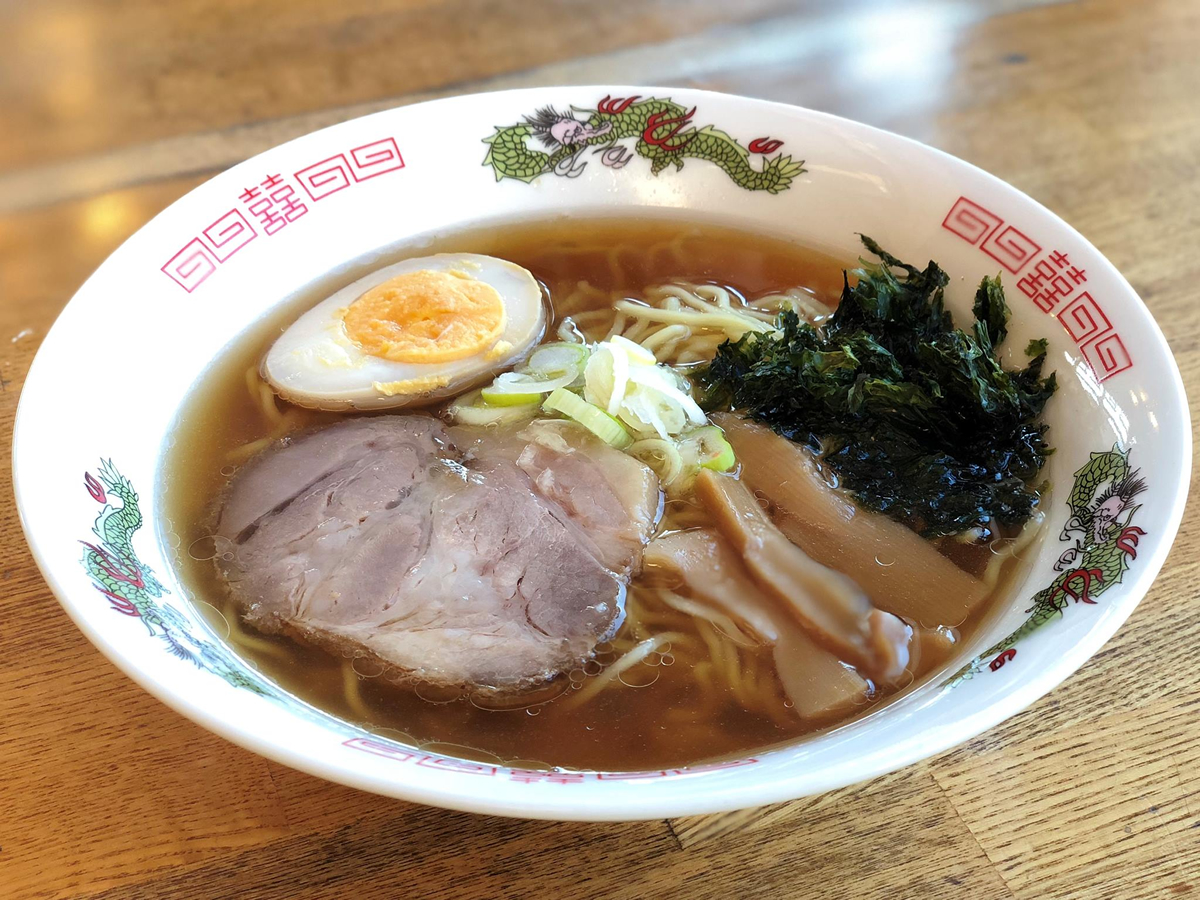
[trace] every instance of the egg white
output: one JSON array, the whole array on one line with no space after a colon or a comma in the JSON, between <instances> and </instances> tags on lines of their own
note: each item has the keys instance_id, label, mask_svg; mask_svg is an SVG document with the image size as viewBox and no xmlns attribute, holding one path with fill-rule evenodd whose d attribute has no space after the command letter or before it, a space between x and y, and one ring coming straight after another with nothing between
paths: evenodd
<instances>
[{"instance_id":1,"label":"egg white","mask_svg":"<svg viewBox=\"0 0 1200 900\"><path fill-rule=\"evenodd\" d=\"M483 255L458 253L415 258L382 268L343 288L302 315L275 341L261 364L262 376L282 398L305 407L336 410L351 408L376 409L422 404L464 391L521 360L543 336L547 315L540 287L529 271L508 261ZM348 335L342 318L346 308L372 288L399 275L423 270L458 271L494 287L505 305L505 327L498 340L480 352L458 360L433 363L400 363L367 354Z\"/></svg>"}]
</instances>

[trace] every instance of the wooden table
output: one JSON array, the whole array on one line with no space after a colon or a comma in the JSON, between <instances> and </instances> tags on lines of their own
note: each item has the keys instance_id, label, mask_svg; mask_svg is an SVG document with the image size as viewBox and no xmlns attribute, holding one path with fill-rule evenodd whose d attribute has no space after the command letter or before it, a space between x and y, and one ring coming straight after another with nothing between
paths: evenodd
<instances>
[{"instance_id":1,"label":"wooden table","mask_svg":"<svg viewBox=\"0 0 1200 900\"><path fill-rule=\"evenodd\" d=\"M0 409L5 445L26 368L56 313L93 268L140 224L207 176L254 152L319 126L419 98L517 85L623 82L696 85L809 105L900 131L979 164L1043 202L1077 226L1126 274L1161 323L1195 398L1200 391L1200 4L1194 0L1098 0L1094 2L820 2L799 6L779 0L607 0L593 3L465 0L271 0L254 5L197 0L38 0L0 5ZM615 825L529 823L424 809L332 785L249 754L185 721L120 675L71 625L39 577L12 511L0 524L0 896L11 898L587 897L592 898L1163 898L1200 889L1200 688L1191 666L1200 633L1196 524L1189 516L1157 584L1116 638L1063 686L1026 712L964 746L889 777L812 799L727 815Z\"/></svg>"}]
</instances>

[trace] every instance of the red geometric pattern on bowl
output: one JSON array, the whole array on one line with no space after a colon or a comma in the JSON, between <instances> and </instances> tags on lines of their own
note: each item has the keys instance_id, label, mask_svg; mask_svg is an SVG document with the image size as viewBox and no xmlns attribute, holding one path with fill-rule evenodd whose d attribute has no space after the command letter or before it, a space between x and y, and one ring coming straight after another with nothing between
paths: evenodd
<instances>
[{"instance_id":1,"label":"red geometric pattern on bowl","mask_svg":"<svg viewBox=\"0 0 1200 900\"><path fill-rule=\"evenodd\" d=\"M1009 271L1015 274L1035 255L1040 251L1041 247L1013 226L1007 226L1002 232L985 240L981 246L984 252L999 262Z\"/></svg>"},{"instance_id":2,"label":"red geometric pattern on bowl","mask_svg":"<svg viewBox=\"0 0 1200 900\"><path fill-rule=\"evenodd\" d=\"M191 293L216 270L217 264L212 251L198 238L193 238L162 266L161 270L182 287L186 292Z\"/></svg>"},{"instance_id":3,"label":"red geometric pattern on bowl","mask_svg":"<svg viewBox=\"0 0 1200 900\"><path fill-rule=\"evenodd\" d=\"M1067 252L1057 250L1041 255L1041 245L997 214L961 195L943 219L942 226L999 262L1012 274L1019 275L1016 288L1044 313L1054 315L1081 352L1100 382L1133 367L1133 361L1115 327L1094 296L1080 287L1087 283L1086 271L1072 263Z\"/></svg>"},{"instance_id":4,"label":"red geometric pattern on bowl","mask_svg":"<svg viewBox=\"0 0 1200 900\"><path fill-rule=\"evenodd\" d=\"M1001 218L965 197L960 197L952 207L943 221L942 226L965 240L970 244L977 245L993 233L1004 222Z\"/></svg>"},{"instance_id":5,"label":"red geometric pattern on bowl","mask_svg":"<svg viewBox=\"0 0 1200 900\"><path fill-rule=\"evenodd\" d=\"M1112 326L1107 316L1088 292L1083 292L1071 303L1060 312L1057 317L1072 340L1081 345L1093 339L1098 335L1111 331Z\"/></svg>"},{"instance_id":6,"label":"red geometric pattern on bowl","mask_svg":"<svg viewBox=\"0 0 1200 900\"><path fill-rule=\"evenodd\" d=\"M965 197L959 197L942 222L943 227L959 236L973 246L977 246L1015 275L1041 249L1039 245L1012 225L1000 230L1005 221L999 216Z\"/></svg>"},{"instance_id":7,"label":"red geometric pattern on bowl","mask_svg":"<svg viewBox=\"0 0 1200 900\"><path fill-rule=\"evenodd\" d=\"M1119 334L1112 332L1085 345L1082 349L1085 357L1091 366L1098 374L1101 381L1109 377L1132 367L1133 362Z\"/></svg>"},{"instance_id":8,"label":"red geometric pattern on bowl","mask_svg":"<svg viewBox=\"0 0 1200 900\"><path fill-rule=\"evenodd\" d=\"M314 201L322 199L351 185L404 167L405 163L393 137L350 149L349 155L343 153L332 156L297 171L295 177Z\"/></svg>"},{"instance_id":9,"label":"red geometric pattern on bowl","mask_svg":"<svg viewBox=\"0 0 1200 900\"><path fill-rule=\"evenodd\" d=\"M190 293L223 263L256 237L256 233L243 214L238 209L230 209L201 231L201 236L193 238L162 267L163 271Z\"/></svg>"},{"instance_id":10,"label":"red geometric pattern on bowl","mask_svg":"<svg viewBox=\"0 0 1200 900\"><path fill-rule=\"evenodd\" d=\"M201 233L212 248L218 261L222 263L256 237L255 232L241 212L235 209L224 214Z\"/></svg>"},{"instance_id":11,"label":"red geometric pattern on bowl","mask_svg":"<svg viewBox=\"0 0 1200 900\"><path fill-rule=\"evenodd\" d=\"M319 201L338 191L386 173L404 168L405 164L394 137L387 137L353 148L302 168L289 177L279 173L267 174L256 184L246 187L238 197L241 207L233 207L224 212L210 225L192 237L161 267L162 271L190 295L240 249L255 239L260 233L243 213L243 208L257 222L262 234L270 237L307 214L311 209L298 188L303 189L310 202Z\"/></svg>"}]
</instances>

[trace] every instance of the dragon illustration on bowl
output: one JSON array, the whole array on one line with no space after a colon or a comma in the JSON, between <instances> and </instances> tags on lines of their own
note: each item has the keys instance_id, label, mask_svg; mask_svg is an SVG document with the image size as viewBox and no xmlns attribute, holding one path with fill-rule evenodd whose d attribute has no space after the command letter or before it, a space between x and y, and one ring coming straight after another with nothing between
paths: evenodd
<instances>
[{"instance_id":1,"label":"dragon illustration on bowl","mask_svg":"<svg viewBox=\"0 0 1200 900\"><path fill-rule=\"evenodd\" d=\"M1139 541L1147 532L1131 523L1140 506L1136 501L1148 486L1139 469L1130 469L1129 451L1114 445L1112 450L1091 453L1087 462L1076 471L1067 502L1071 514L1060 534L1060 540L1073 544L1060 555L1053 568L1058 574L1049 585L1035 594L1025 623L956 673L947 683L952 686L972 677L984 668L996 672L1015 658L1019 641L1063 615L1069 606L1076 604L1093 605L1101 594L1120 583L1132 560L1137 558Z\"/></svg>"},{"instance_id":2,"label":"dragon illustration on bowl","mask_svg":"<svg viewBox=\"0 0 1200 900\"><path fill-rule=\"evenodd\" d=\"M483 164L492 168L498 181L507 178L530 182L547 173L566 178L579 178L595 155L608 169L623 169L636 155L649 160L653 176L672 166L679 171L690 158L717 165L740 188L777 194L787 190L797 176L806 171L803 162L781 152L784 141L767 137L757 138L745 146L712 124L699 127L693 124L697 111L667 99L636 96L620 98L606 96L592 109L574 107L563 112L551 106L544 106L514 125L496 127L495 133L482 140L489 145Z\"/></svg>"}]
</instances>

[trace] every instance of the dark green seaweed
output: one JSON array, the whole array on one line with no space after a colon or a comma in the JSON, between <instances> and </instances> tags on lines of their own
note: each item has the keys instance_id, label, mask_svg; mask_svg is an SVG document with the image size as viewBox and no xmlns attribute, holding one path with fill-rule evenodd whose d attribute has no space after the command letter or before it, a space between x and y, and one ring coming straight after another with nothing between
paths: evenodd
<instances>
[{"instance_id":1,"label":"dark green seaweed","mask_svg":"<svg viewBox=\"0 0 1200 900\"><path fill-rule=\"evenodd\" d=\"M958 330L942 302L948 275L932 260L922 271L897 259L863 235L863 244L881 263L863 263L853 287L846 278L839 307L819 330L802 321L791 311L780 315L777 334L752 334L720 346L712 363L700 375L709 407L734 407L791 440L811 446L862 504L904 522L929 537L962 532L973 527L1020 526L1039 503L1033 483L1051 450L1040 415L1057 386L1054 374L1042 378L1046 340L1030 341L1026 353L1032 357L1023 369L1006 371L996 356L1007 335L1009 312L999 278L983 278L976 294L972 329Z\"/></svg>"}]
</instances>

